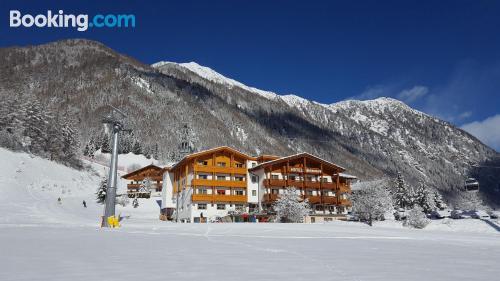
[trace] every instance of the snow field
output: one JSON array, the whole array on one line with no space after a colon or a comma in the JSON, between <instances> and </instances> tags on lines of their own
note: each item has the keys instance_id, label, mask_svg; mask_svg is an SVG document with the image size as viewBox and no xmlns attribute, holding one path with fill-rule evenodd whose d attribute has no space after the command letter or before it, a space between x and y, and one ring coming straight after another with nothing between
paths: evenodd
<instances>
[{"instance_id":1,"label":"snow field","mask_svg":"<svg viewBox=\"0 0 500 281\"><path fill-rule=\"evenodd\" d=\"M104 207L95 203L94 195L105 167L93 164L95 172L74 170L40 158L0 149L0 250L0 280L199 280L457 280L497 280L500 275L500 234L494 228L479 220L447 220L433 221L425 230L406 229L396 222L388 221L376 223L374 227L359 223L337 221L323 224L176 224L158 220L158 204L153 200L141 199L139 208L117 206L117 212L131 217L122 222L120 229L101 229L98 225ZM81 200L87 200L88 208L83 208ZM62 204L57 203L57 197L62 197ZM125 184L120 183L121 193Z\"/></svg>"}]
</instances>

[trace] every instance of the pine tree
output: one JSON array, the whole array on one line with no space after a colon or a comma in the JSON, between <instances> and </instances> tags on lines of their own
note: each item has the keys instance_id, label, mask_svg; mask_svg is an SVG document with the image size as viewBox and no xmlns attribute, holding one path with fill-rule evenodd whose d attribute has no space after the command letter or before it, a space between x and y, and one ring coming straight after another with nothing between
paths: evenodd
<instances>
[{"instance_id":1,"label":"pine tree","mask_svg":"<svg viewBox=\"0 0 500 281\"><path fill-rule=\"evenodd\" d=\"M432 211L436 208L435 197L433 193L431 191L425 184L421 182L416 190L415 195L415 201L414 203L422 208L424 212L428 213Z\"/></svg>"},{"instance_id":2,"label":"pine tree","mask_svg":"<svg viewBox=\"0 0 500 281\"><path fill-rule=\"evenodd\" d=\"M96 202L101 204L105 202L107 187L108 183L106 178L103 178L101 181L100 185L96 192Z\"/></svg>"},{"instance_id":3,"label":"pine tree","mask_svg":"<svg viewBox=\"0 0 500 281\"><path fill-rule=\"evenodd\" d=\"M435 191L433 195L434 195L434 201L436 205L437 208L442 210L448 207L446 203L444 201L441 195L438 191Z\"/></svg>"},{"instance_id":4,"label":"pine tree","mask_svg":"<svg viewBox=\"0 0 500 281\"><path fill-rule=\"evenodd\" d=\"M413 189L405 183L403 176L398 171L397 179L396 177L395 183L395 187L393 191L393 198L394 204L396 209L407 209L413 207L414 199L415 195Z\"/></svg>"},{"instance_id":5,"label":"pine tree","mask_svg":"<svg viewBox=\"0 0 500 281\"><path fill-rule=\"evenodd\" d=\"M23 125L24 130L23 133L24 138L23 145L32 153L42 155L44 156L45 146L48 136L48 127L50 116L50 112L43 107L39 101L35 99L36 100L30 100L25 104L24 113L25 113Z\"/></svg>"},{"instance_id":6,"label":"pine tree","mask_svg":"<svg viewBox=\"0 0 500 281\"><path fill-rule=\"evenodd\" d=\"M108 135L104 132L101 134L100 141L100 148L102 153L109 153L111 152L110 145L110 139Z\"/></svg>"},{"instance_id":7,"label":"pine tree","mask_svg":"<svg viewBox=\"0 0 500 281\"><path fill-rule=\"evenodd\" d=\"M141 143L139 141L135 140L132 150L133 153L137 155L142 154L142 150Z\"/></svg>"},{"instance_id":8,"label":"pine tree","mask_svg":"<svg viewBox=\"0 0 500 281\"><path fill-rule=\"evenodd\" d=\"M283 194L280 194L278 199L273 205L273 209L277 212L277 217L280 222L284 222L297 223L302 222L305 216L309 214L310 210L310 206L307 199L300 203L300 198L297 191L294 187L288 187Z\"/></svg>"}]
</instances>

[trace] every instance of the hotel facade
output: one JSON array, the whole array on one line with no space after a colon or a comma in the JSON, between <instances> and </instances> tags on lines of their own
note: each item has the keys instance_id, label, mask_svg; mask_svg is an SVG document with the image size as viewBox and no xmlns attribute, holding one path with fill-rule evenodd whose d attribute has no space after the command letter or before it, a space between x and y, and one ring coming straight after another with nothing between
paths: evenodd
<instances>
[{"instance_id":1,"label":"hotel facade","mask_svg":"<svg viewBox=\"0 0 500 281\"><path fill-rule=\"evenodd\" d=\"M171 167L163 168L162 189L162 216L166 219L184 222L201 222L225 217L231 214L253 214L272 213L272 205L288 187L295 187L302 200L308 199L312 209L309 221L327 220L341 217L349 212L351 205L348 197L351 192L350 181L355 178L344 173L345 169L337 165L308 153L302 153L285 157L265 155L254 157L245 154L229 147L218 147L188 155Z\"/></svg>"}]
</instances>

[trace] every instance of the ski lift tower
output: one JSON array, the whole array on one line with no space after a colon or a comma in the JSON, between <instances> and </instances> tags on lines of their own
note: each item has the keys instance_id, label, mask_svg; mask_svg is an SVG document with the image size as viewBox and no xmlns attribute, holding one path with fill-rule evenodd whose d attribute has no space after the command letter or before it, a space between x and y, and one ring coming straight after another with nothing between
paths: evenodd
<instances>
[{"instance_id":1,"label":"ski lift tower","mask_svg":"<svg viewBox=\"0 0 500 281\"><path fill-rule=\"evenodd\" d=\"M131 132L131 130L125 128L123 120L127 117L125 113L118 109L110 105L111 109L110 113L102 119L103 123L108 126L112 133L113 138L112 147L112 154L110 162L109 175L108 186L106 191L105 206L104 215L102 225L104 227L111 227L108 223L108 217L115 217L115 206L117 183L117 174L118 150L119 132L124 131Z\"/></svg>"}]
</instances>

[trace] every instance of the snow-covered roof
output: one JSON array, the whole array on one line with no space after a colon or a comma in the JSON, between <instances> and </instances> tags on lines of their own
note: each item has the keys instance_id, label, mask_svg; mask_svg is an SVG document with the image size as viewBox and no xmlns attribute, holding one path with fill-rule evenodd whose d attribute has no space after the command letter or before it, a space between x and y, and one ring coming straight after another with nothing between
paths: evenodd
<instances>
[{"instance_id":1,"label":"snow-covered roof","mask_svg":"<svg viewBox=\"0 0 500 281\"><path fill-rule=\"evenodd\" d=\"M340 173L339 176L343 178L352 179L357 179L357 177L349 174L344 173Z\"/></svg>"}]
</instances>

